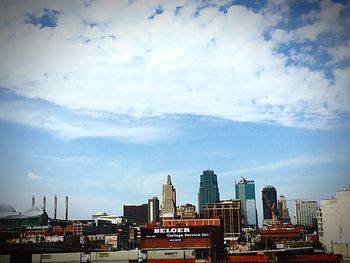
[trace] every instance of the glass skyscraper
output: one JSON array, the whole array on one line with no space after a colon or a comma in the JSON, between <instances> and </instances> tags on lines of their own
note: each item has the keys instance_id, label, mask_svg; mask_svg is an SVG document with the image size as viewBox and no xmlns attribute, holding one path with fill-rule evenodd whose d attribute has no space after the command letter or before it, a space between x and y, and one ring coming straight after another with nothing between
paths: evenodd
<instances>
[{"instance_id":1,"label":"glass skyscraper","mask_svg":"<svg viewBox=\"0 0 350 263\"><path fill-rule=\"evenodd\" d=\"M200 175L200 185L198 197L198 208L200 213L201 213L205 204L218 202L220 201L218 184L217 181L217 175L213 172L215 171L209 169L205 171L204 170L202 175Z\"/></svg>"},{"instance_id":2,"label":"glass skyscraper","mask_svg":"<svg viewBox=\"0 0 350 263\"><path fill-rule=\"evenodd\" d=\"M272 214L271 207L274 207L274 214L275 212L277 217L278 216L278 212L277 206L278 208L277 197L277 192L274 186L265 186L262 191L263 212L263 219L265 220L269 220L273 219Z\"/></svg>"},{"instance_id":3,"label":"glass skyscraper","mask_svg":"<svg viewBox=\"0 0 350 263\"><path fill-rule=\"evenodd\" d=\"M242 213L244 220L244 224L245 226L249 226L255 228L257 228L257 214L256 205L255 188L255 184L254 180L246 180L245 178L241 177L235 182L235 195L236 199L240 199L241 201L241 205Z\"/></svg>"}]
</instances>

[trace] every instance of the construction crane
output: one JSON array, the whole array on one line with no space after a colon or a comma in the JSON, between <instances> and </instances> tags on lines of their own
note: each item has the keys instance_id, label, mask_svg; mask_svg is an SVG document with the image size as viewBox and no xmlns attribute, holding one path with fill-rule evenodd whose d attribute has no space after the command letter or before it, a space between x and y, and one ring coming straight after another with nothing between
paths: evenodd
<instances>
[{"instance_id":1,"label":"construction crane","mask_svg":"<svg viewBox=\"0 0 350 263\"><path fill-rule=\"evenodd\" d=\"M263 198L266 203L270 209L271 210L272 218L272 222L273 224L277 224L279 221L278 219L276 206L275 202L274 202L267 198L266 194L263 191Z\"/></svg>"}]
</instances>

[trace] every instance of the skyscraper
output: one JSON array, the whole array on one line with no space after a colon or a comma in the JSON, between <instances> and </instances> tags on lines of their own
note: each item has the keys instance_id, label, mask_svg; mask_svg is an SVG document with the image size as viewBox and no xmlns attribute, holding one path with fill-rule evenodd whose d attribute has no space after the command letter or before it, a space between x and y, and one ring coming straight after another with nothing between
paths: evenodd
<instances>
[{"instance_id":1,"label":"skyscraper","mask_svg":"<svg viewBox=\"0 0 350 263\"><path fill-rule=\"evenodd\" d=\"M257 212L256 207L255 188L255 184L254 180L246 180L245 178L241 177L235 182L235 194L236 199L240 199L241 203L242 215L244 219L244 224L245 226L249 226L255 228L257 227Z\"/></svg>"},{"instance_id":2,"label":"skyscraper","mask_svg":"<svg viewBox=\"0 0 350 263\"><path fill-rule=\"evenodd\" d=\"M159 201L157 197L152 197L154 198L148 199L148 222L158 222L160 221L159 210Z\"/></svg>"},{"instance_id":3,"label":"skyscraper","mask_svg":"<svg viewBox=\"0 0 350 263\"><path fill-rule=\"evenodd\" d=\"M198 204L199 202L198 208L200 213L201 213L205 204L210 203L218 202L220 200L217 179L217 175L213 173L215 172L209 169L205 171L204 170L202 175L200 175L200 185L198 197Z\"/></svg>"},{"instance_id":4,"label":"skyscraper","mask_svg":"<svg viewBox=\"0 0 350 263\"><path fill-rule=\"evenodd\" d=\"M163 185L162 198L162 216L165 217L174 217L176 214L176 192L174 187L172 184L170 175L168 175L166 184Z\"/></svg>"},{"instance_id":5,"label":"skyscraper","mask_svg":"<svg viewBox=\"0 0 350 263\"><path fill-rule=\"evenodd\" d=\"M317 201L299 200L295 200L295 204L296 224L299 225L312 226L316 226L317 224L317 212L318 206Z\"/></svg>"},{"instance_id":6,"label":"skyscraper","mask_svg":"<svg viewBox=\"0 0 350 263\"><path fill-rule=\"evenodd\" d=\"M274 186L265 186L262 191L263 212L263 217L264 221L273 219L273 215L275 215L276 218L278 216L277 207L278 203L277 202L277 192Z\"/></svg>"},{"instance_id":7,"label":"skyscraper","mask_svg":"<svg viewBox=\"0 0 350 263\"><path fill-rule=\"evenodd\" d=\"M278 202L278 207L279 219L281 222L282 223L289 223L291 222L289 214L289 211L287 206L287 202L284 195L280 195Z\"/></svg>"}]
</instances>

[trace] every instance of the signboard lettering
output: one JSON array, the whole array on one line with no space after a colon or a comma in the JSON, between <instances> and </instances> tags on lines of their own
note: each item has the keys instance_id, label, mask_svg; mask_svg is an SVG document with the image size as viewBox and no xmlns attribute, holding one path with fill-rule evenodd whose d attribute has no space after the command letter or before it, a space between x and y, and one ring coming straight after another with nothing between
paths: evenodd
<instances>
[{"instance_id":1,"label":"signboard lettering","mask_svg":"<svg viewBox=\"0 0 350 263\"><path fill-rule=\"evenodd\" d=\"M190 229L188 228L155 228L154 231L155 234L162 233L189 233L190 231Z\"/></svg>"},{"instance_id":2,"label":"signboard lettering","mask_svg":"<svg viewBox=\"0 0 350 263\"><path fill-rule=\"evenodd\" d=\"M210 235L209 228L207 227L173 227L171 228L156 228L146 229L148 228L141 229L141 237L144 238L168 238L173 239L177 241L180 239L185 238L190 238L209 237Z\"/></svg>"}]
</instances>

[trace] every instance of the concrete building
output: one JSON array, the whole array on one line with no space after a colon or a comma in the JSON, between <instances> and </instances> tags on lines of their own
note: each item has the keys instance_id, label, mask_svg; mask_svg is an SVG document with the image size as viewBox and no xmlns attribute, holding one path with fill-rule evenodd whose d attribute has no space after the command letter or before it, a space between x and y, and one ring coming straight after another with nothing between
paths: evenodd
<instances>
[{"instance_id":1,"label":"concrete building","mask_svg":"<svg viewBox=\"0 0 350 263\"><path fill-rule=\"evenodd\" d=\"M317 222L317 212L318 206L317 201L301 200L295 200L295 209L296 223L297 225L312 226L316 226Z\"/></svg>"},{"instance_id":2,"label":"concrete building","mask_svg":"<svg viewBox=\"0 0 350 263\"><path fill-rule=\"evenodd\" d=\"M92 215L92 220L94 220L96 226L100 225L109 224L122 224L126 222L126 221L125 217L114 215L110 215L104 212L98 212Z\"/></svg>"},{"instance_id":3,"label":"concrete building","mask_svg":"<svg viewBox=\"0 0 350 263\"><path fill-rule=\"evenodd\" d=\"M203 218L208 219L218 218L218 217L222 218L223 224L224 238L231 239L235 237L239 237L242 231L241 203L241 200L224 200L219 202L213 203L207 203L203 208Z\"/></svg>"},{"instance_id":4,"label":"concrete building","mask_svg":"<svg viewBox=\"0 0 350 263\"><path fill-rule=\"evenodd\" d=\"M285 196L281 194L278 200L278 205L279 219L281 222L282 223L291 223L291 220L289 214L289 210L287 206L287 202Z\"/></svg>"},{"instance_id":5,"label":"concrete building","mask_svg":"<svg viewBox=\"0 0 350 263\"><path fill-rule=\"evenodd\" d=\"M172 176L168 175L166 184L163 185L162 194L162 216L165 217L175 217L176 215L176 191L171 181L171 177Z\"/></svg>"},{"instance_id":6,"label":"concrete building","mask_svg":"<svg viewBox=\"0 0 350 263\"><path fill-rule=\"evenodd\" d=\"M343 254L344 259L350 260L350 186L342 190L336 192L336 196L330 199L326 200L321 200L318 221L318 229L320 242L326 247L327 251Z\"/></svg>"},{"instance_id":7,"label":"concrete building","mask_svg":"<svg viewBox=\"0 0 350 263\"><path fill-rule=\"evenodd\" d=\"M254 180L246 180L245 178L241 177L235 182L235 195L236 199L240 199L241 200L241 204L242 214L244 221L244 226L255 228L257 228L257 211L256 207L255 188L255 184Z\"/></svg>"},{"instance_id":8,"label":"concrete building","mask_svg":"<svg viewBox=\"0 0 350 263\"><path fill-rule=\"evenodd\" d=\"M209 170L203 171L203 175L200 175L200 184L198 198L198 205L199 213L201 213L204 206L208 203L212 203L220 201L219 190L217 180L217 176L214 172L214 171L207 169Z\"/></svg>"},{"instance_id":9,"label":"concrete building","mask_svg":"<svg viewBox=\"0 0 350 263\"><path fill-rule=\"evenodd\" d=\"M148 199L148 222L159 222L160 220L159 205L159 201L157 197L153 197L150 199Z\"/></svg>"}]
</instances>

